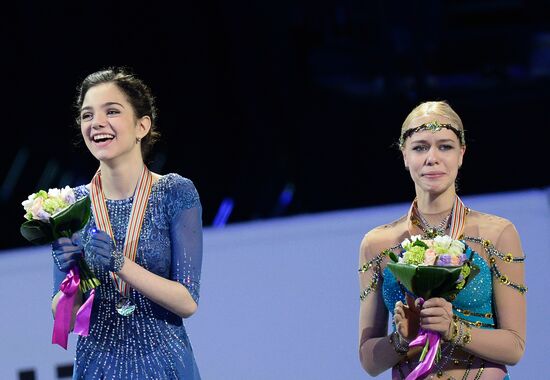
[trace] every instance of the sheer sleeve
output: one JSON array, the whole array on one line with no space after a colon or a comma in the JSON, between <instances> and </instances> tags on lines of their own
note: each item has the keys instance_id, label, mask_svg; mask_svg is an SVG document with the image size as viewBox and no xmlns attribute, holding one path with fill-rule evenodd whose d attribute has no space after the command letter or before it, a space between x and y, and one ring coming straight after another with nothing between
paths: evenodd
<instances>
[{"instance_id":1,"label":"sheer sleeve","mask_svg":"<svg viewBox=\"0 0 550 380\"><path fill-rule=\"evenodd\" d=\"M513 224L509 223L503 230L495 245L497 253L491 260L492 268L498 280L494 283L494 293L498 328L507 331L510 337L507 344L503 345L512 357L511 363L517 361L523 354L525 346L526 328L526 304L525 293L527 289L525 285L524 272L524 257L519 236Z\"/></svg>"},{"instance_id":2,"label":"sheer sleeve","mask_svg":"<svg viewBox=\"0 0 550 380\"><path fill-rule=\"evenodd\" d=\"M387 331L387 320L388 316L383 299L381 289L383 279L382 274L382 262L384 258L384 254L376 250L375 245L372 240L373 233L371 232L362 239L359 255L359 272L360 302L360 346L369 338L385 336Z\"/></svg>"},{"instance_id":3,"label":"sheer sleeve","mask_svg":"<svg viewBox=\"0 0 550 380\"><path fill-rule=\"evenodd\" d=\"M197 304L199 299L200 281L202 262L202 209L198 193L193 183L189 180L177 175L170 189L170 196L172 199L171 206L168 211L170 219L170 235L172 247L171 255L172 254L170 278L184 285L189 291L192 297Z\"/></svg>"},{"instance_id":4,"label":"sheer sleeve","mask_svg":"<svg viewBox=\"0 0 550 380\"><path fill-rule=\"evenodd\" d=\"M364 369L372 376L376 376L394 365L400 360L400 356L396 353L388 339L387 332L388 313L385 306L381 289L383 280L382 273L383 262L386 257L386 251L381 251L381 245L375 231L370 231L363 239L360 246L359 259L359 296L360 300L359 323L359 359Z\"/></svg>"},{"instance_id":5,"label":"sheer sleeve","mask_svg":"<svg viewBox=\"0 0 550 380\"><path fill-rule=\"evenodd\" d=\"M494 244L489 240L479 239L487 256L493 277L493 294L495 303L496 329L472 328L472 338L470 343L463 348L476 355L492 362L507 365L515 365L524 354L526 333L526 301L525 294L527 289L524 283L524 257L519 236L513 224L502 218L500 222L493 222L498 228Z\"/></svg>"}]
</instances>

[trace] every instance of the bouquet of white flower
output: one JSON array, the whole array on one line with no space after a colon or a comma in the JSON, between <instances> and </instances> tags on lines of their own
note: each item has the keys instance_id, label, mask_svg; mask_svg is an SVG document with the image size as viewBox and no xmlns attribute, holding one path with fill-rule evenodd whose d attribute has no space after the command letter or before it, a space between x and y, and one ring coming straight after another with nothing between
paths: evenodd
<instances>
[{"instance_id":1,"label":"bouquet of white flower","mask_svg":"<svg viewBox=\"0 0 550 380\"><path fill-rule=\"evenodd\" d=\"M67 185L64 189L51 188L47 191L41 190L30 195L22 204L26 212L24 216L26 220L20 227L21 234L30 242L37 245L48 244L61 237L70 237L85 226L89 219L91 213L90 198L86 197L76 201L74 191ZM83 258L78 263L80 278L80 291L85 292L98 286L100 282L90 269Z\"/></svg>"},{"instance_id":2,"label":"bouquet of white flower","mask_svg":"<svg viewBox=\"0 0 550 380\"><path fill-rule=\"evenodd\" d=\"M472 249L459 240L453 239L449 236L437 236L432 239L423 239L418 234L400 243L403 250L399 256L391 251L387 252L392 261L388 263L388 268L396 278L405 288L422 302L433 297L442 297L449 301L453 301L468 282L479 272L479 268L473 264L469 258ZM407 376L406 380L410 380L422 378L432 369L434 363L438 361L441 354L440 343L441 337L438 333L420 330L418 336L410 343L409 347L420 346L424 347L419 360L419 365Z\"/></svg>"},{"instance_id":3,"label":"bouquet of white flower","mask_svg":"<svg viewBox=\"0 0 550 380\"><path fill-rule=\"evenodd\" d=\"M417 235L405 240L400 244L404 251L398 256L390 252L391 261L388 266L396 278L412 293L417 297L428 299L432 297L442 297L452 301L469 280L477 273L477 268L469 262L468 257L472 250L461 241L453 239L448 236L438 236L433 239L423 239Z\"/></svg>"}]
</instances>

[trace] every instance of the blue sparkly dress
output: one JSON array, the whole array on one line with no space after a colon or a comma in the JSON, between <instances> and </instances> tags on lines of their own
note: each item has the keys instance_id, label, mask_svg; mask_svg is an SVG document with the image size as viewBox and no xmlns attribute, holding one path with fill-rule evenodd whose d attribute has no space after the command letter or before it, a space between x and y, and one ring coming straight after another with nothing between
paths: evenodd
<instances>
[{"instance_id":1,"label":"blue sparkly dress","mask_svg":"<svg viewBox=\"0 0 550 380\"><path fill-rule=\"evenodd\" d=\"M72 379L155 379L199 380L200 376L182 318L145 297L131 288L130 295L137 307L133 314L127 317L119 315L114 307L120 296L108 272L95 264L94 255L88 248L91 230L95 225L93 213L88 223L81 233L87 262L101 282L96 291L91 317L89 336L78 339ZM135 262L149 271L168 279L182 283L189 291L194 300L198 303L202 255L202 235L201 206L198 194L192 182L176 174L167 174L153 184L144 219ZM117 246L122 247L134 197L122 200L107 200L107 207ZM77 199L90 194L86 186L74 188Z\"/></svg>"}]
</instances>

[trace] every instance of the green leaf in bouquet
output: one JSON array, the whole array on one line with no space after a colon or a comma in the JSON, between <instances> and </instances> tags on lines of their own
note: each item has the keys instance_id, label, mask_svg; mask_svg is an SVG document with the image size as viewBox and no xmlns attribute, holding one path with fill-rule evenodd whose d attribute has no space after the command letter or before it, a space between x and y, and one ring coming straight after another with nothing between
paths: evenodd
<instances>
[{"instance_id":1,"label":"green leaf in bouquet","mask_svg":"<svg viewBox=\"0 0 550 380\"><path fill-rule=\"evenodd\" d=\"M89 195L80 199L68 207L49 218L55 238L64 236L69 237L75 232L80 230L85 226L89 219L91 212L91 201Z\"/></svg>"},{"instance_id":2,"label":"green leaf in bouquet","mask_svg":"<svg viewBox=\"0 0 550 380\"><path fill-rule=\"evenodd\" d=\"M390 263L386 264L397 280L401 282L405 288L417 297L421 297L427 299L434 297L442 297L452 301L459 291L456 287L456 283L460 276L461 270L461 266L416 266L398 263Z\"/></svg>"},{"instance_id":3,"label":"green leaf in bouquet","mask_svg":"<svg viewBox=\"0 0 550 380\"><path fill-rule=\"evenodd\" d=\"M464 265L468 265L470 269L468 276L465 277L464 283L461 288L462 289L467 286L470 281L478 274L480 273L480 270L478 266L469 261Z\"/></svg>"},{"instance_id":4,"label":"green leaf in bouquet","mask_svg":"<svg viewBox=\"0 0 550 380\"><path fill-rule=\"evenodd\" d=\"M70 237L73 233L82 229L89 220L91 212L91 199L87 196L77 201L65 209L49 218L49 223L38 220L32 220L21 223L20 232L25 239L34 244L39 245L50 243L54 240L60 237Z\"/></svg>"},{"instance_id":5,"label":"green leaf in bouquet","mask_svg":"<svg viewBox=\"0 0 550 380\"><path fill-rule=\"evenodd\" d=\"M412 244L412 246L417 246L421 247L425 249L429 249L429 246L423 241L419 239L416 239Z\"/></svg>"},{"instance_id":6,"label":"green leaf in bouquet","mask_svg":"<svg viewBox=\"0 0 550 380\"><path fill-rule=\"evenodd\" d=\"M398 262L398 258L396 254L392 251L390 250L386 250L385 254L386 252L387 256L389 256L392 261L396 263Z\"/></svg>"},{"instance_id":7,"label":"green leaf in bouquet","mask_svg":"<svg viewBox=\"0 0 550 380\"><path fill-rule=\"evenodd\" d=\"M37 245L41 245L49 243L55 239L52 228L50 224L46 222L38 220L30 220L23 223L20 228L20 232L24 238L33 244Z\"/></svg>"}]
</instances>

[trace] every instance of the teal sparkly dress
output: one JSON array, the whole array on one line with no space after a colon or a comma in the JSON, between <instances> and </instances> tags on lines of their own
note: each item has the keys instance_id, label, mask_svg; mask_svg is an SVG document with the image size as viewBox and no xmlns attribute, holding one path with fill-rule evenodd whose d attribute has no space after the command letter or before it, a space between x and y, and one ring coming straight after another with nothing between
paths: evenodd
<instances>
[{"instance_id":1,"label":"teal sparkly dress","mask_svg":"<svg viewBox=\"0 0 550 380\"><path fill-rule=\"evenodd\" d=\"M94 214L81 233L87 262L102 283L97 289L92 311L89 335L78 339L72 379L150 379L199 380L200 376L182 318L145 297L132 288L130 295L136 303L136 310L129 316L120 316L114 308L120 296L108 272L95 265L94 254L88 248L91 229L95 227ZM198 194L192 182L176 174L167 174L153 184L143 223L135 262L147 270L165 278L179 282L187 288L194 300L198 303L202 255L202 235L201 206ZM122 200L107 200L107 207L117 246L122 247L134 197ZM74 189L77 198L89 195L89 191L84 185Z\"/></svg>"},{"instance_id":2,"label":"teal sparkly dress","mask_svg":"<svg viewBox=\"0 0 550 380\"><path fill-rule=\"evenodd\" d=\"M458 315L461 319L469 321L475 326L481 328L495 328L495 318L492 292L493 280L491 271L484 259L479 256L476 252L470 251L472 263L478 267L480 271L458 294L457 298L452 302L453 308L453 312ZM401 301L406 304L403 288L397 281L387 266L383 272L384 280L382 288L383 296L386 307L389 311L393 311L396 302Z\"/></svg>"},{"instance_id":3,"label":"teal sparkly dress","mask_svg":"<svg viewBox=\"0 0 550 380\"><path fill-rule=\"evenodd\" d=\"M495 288L503 286L513 288L516 292L508 293L507 297L523 297L527 290L526 286L513 280L520 278L519 272L524 261L519 240L515 240L516 232L511 223L502 218L468 210L468 222L460 239L467 245L466 254L479 271L458 294L452 303L454 320L470 329L500 329L495 298ZM377 307L377 299L382 300L392 322L394 309L397 300L406 304L405 296L406 290L397 280L386 265L389 259L389 251L399 255L402 249L399 242L420 232L410 210L408 215L392 223L375 228L364 239L367 255L361 254L359 272L361 288L360 297L363 309L369 311L364 315L374 315L370 307ZM509 380L510 378L504 365L488 361L473 355L456 343L442 343L441 357L435 364L427 378L462 379L479 379L487 375L493 378ZM405 379L419 363L412 357L404 356L392 369L392 379ZM514 334L512 347L519 347L525 345L520 333ZM372 330L373 322L370 318L361 333ZM457 377L449 376L449 372L462 374ZM464 345L468 344L467 336L458 335L464 338ZM521 332L520 324L514 326ZM392 323L391 330L395 331L396 327ZM506 251L498 251L497 245ZM515 302L510 299L508 307ZM487 237L497 242L493 244ZM393 344L390 337L389 344ZM373 338L381 335L372 335Z\"/></svg>"},{"instance_id":4,"label":"teal sparkly dress","mask_svg":"<svg viewBox=\"0 0 550 380\"><path fill-rule=\"evenodd\" d=\"M493 278L490 268L482 257L476 252L469 250L468 255L473 264L477 266L480 271L458 294L455 300L451 302L453 306L453 313L472 326L491 329L496 328L492 288L493 288ZM389 312L393 312L394 306L397 301L401 301L406 304L404 288L397 281L387 266L383 271L383 275L384 279L382 287L382 293L385 305ZM443 355L442 362L445 362L445 354L449 352L449 347L444 346L442 350ZM509 380L508 374L502 380Z\"/></svg>"}]
</instances>

